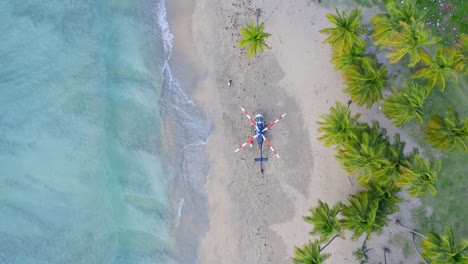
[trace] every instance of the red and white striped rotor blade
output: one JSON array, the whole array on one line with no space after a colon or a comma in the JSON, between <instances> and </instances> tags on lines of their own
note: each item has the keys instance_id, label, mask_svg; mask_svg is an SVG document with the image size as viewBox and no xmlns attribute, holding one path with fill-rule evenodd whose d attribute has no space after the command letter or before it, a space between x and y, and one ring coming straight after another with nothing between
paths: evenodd
<instances>
[{"instance_id":1,"label":"red and white striped rotor blade","mask_svg":"<svg viewBox=\"0 0 468 264\"><path fill-rule=\"evenodd\" d=\"M274 148L272 147L271 143L267 140L265 136L263 134L263 138L266 143L271 151L275 154L277 158L280 158L278 154Z\"/></svg>"},{"instance_id":2,"label":"red and white striped rotor blade","mask_svg":"<svg viewBox=\"0 0 468 264\"><path fill-rule=\"evenodd\" d=\"M284 114L281 116L273 122L270 124L265 128L264 128L262 132L264 132L271 128L272 127L286 116L286 114Z\"/></svg>"},{"instance_id":3,"label":"red and white striped rotor blade","mask_svg":"<svg viewBox=\"0 0 468 264\"><path fill-rule=\"evenodd\" d=\"M251 144L253 141L258 135L254 135L256 136L253 136L250 138L235 151L236 152L237 152L242 149L242 148L248 144Z\"/></svg>"},{"instance_id":4,"label":"red and white striped rotor blade","mask_svg":"<svg viewBox=\"0 0 468 264\"><path fill-rule=\"evenodd\" d=\"M241 107L242 110L247 117L249 119L253 126L257 128L256 122L251 118L249 114L245 109Z\"/></svg>"}]
</instances>

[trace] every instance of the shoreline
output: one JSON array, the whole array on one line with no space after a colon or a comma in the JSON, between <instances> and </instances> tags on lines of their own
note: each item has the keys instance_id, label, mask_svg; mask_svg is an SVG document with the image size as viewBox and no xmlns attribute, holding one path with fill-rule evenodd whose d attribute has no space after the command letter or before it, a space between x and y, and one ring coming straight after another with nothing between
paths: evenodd
<instances>
[{"instance_id":1,"label":"shoreline","mask_svg":"<svg viewBox=\"0 0 468 264\"><path fill-rule=\"evenodd\" d=\"M343 92L342 78L330 62L331 51L328 45L321 43L327 37L317 31L330 26L324 14L334 11L315 2L294 3L284 0L278 0L273 5L260 0L254 1L244 0L234 4L226 0L192 0L191 33L197 65L200 69L197 89L193 89L193 99L206 110L214 127L206 148L209 154L210 171L206 190L210 207L209 214L210 228L202 240L199 264L226 263L290 263L295 246L302 246L312 238L308 233L313 227L304 222L302 217L309 214L308 209L320 199L330 204L340 201L345 202L348 195L355 192L359 186L348 181L348 175L334 158L334 151L316 140L318 136L316 120L338 101L346 103L349 99ZM258 154L257 147L244 149L237 154L233 151L252 134L253 129L239 108L243 107L252 115L262 112L267 124L285 112L287 116L266 135L282 158L277 160L267 148L262 151L270 159L265 165L265 175L260 174L258 166L253 160ZM258 7L262 12L258 22L265 22L265 31L273 35L266 41L271 49L253 59L247 58L237 44L241 27L255 20L255 11ZM332 253L328 263L338 263L355 260L352 254L360 241L353 241L347 236L348 240L336 240L327 248L326 253ZM393 232L394 226L384 228L384 235L374 237L368 245L379 249L385 245ZM383 120L377 106L370 110L359 109L352 104L352 110L362 113L366 120L376 119ZM391 262L411 260L395 254L388 258ZM409 210L403 208L398 218L410 219ZM370 253L372 259L377 259L381 252L377 250ZM234 85L227 87L227 81L231 79Z\"/></svg>"},{"instance_id":2,"label":"shoreline","mask_svg":"<svg viewBox=\"0 0 468 264\"><path fill-rule=\"evenodd\" d=\"M176 87L181 95L172 104L176 107L175 112L167 113L172 116L172 126L176 126L173 132L169 129L165 134L171 135L174 145L177 145L177 155L167 162L177 162L176 175L177 179L172 194L172 206L176 219L174 224L175 240L175 253L177 263L195 263L193 258L199 256L200 246L200 241L209 228L208 223L209 206L207 196L205 191L209 164L206 160L206 143L210 140L211 120L207 120L207 116L205 111L193 96L194 92L201 89L200 84L203 80L203 67L197 63L198 57L193 53L195 49L191 30L192 1L165 1L168 25L173 38L171 55L168 61L168 65L175 83L170 85L172 89Z\"/></svg>"}]
</instances>

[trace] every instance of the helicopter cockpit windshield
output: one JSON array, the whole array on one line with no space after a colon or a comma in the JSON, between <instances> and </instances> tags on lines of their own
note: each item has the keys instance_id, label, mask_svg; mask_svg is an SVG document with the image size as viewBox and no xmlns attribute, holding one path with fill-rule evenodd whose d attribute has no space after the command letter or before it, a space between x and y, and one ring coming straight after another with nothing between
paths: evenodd
<instances>
[{"instance_id":1,"label":"helicopter cockpit windshield","mask_svg":"<svg viewBox=\"0 0 468 264\"><path fill-rule=\"evenodd\" d=\"M255 119L255 120L258 126L259 123L263 123L264 121L262 116L257 116Z\"/></svg>"},{"instance_id":2,"label":"helicopter cockpit windshield","mask_svg":"<svg viewBox=\"0 0 468 264\"><path fill-rule=\"evenodd\" d=\"M261 115L257 115L255 118L256 125L259 130L263 130L264 126L264 120L262 116Z\"/></svg>"}]
</instances>

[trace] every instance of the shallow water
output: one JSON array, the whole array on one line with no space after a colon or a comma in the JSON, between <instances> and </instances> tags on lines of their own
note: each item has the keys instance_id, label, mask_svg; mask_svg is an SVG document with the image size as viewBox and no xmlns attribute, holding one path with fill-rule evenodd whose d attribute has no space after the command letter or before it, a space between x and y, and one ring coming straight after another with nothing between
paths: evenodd
<instances>
[{"instance_id":1,"label":"shallow water","mask_svg":"<svg viewBox=\"0 0 468 264\"><path fill-rule=\"evenodd\" d=\"M173 150L164 146L166 124L171 123L167 111L167 103L173 96L164 91L169 72L167 62L170 51L170 34L164 24L164 9L158 1L137 2L128 0L88 1L61 1L57 0L29 1L6 0L0 2L0 31L2 35L0 48L0 263L164 263L189 262L195 258L194 251L180 257L174 248L178 245L175 228L181 220L175 218L176 206L173 201L184 199L190 203L200 202L180 195L193 187L178 187L178 197L173 197L171 191L178 183L183 168L170 168L183 165L183 161L164 162ZM206 140L206 130L183 141L184 146Z\"/></svg>"}]
</instances>

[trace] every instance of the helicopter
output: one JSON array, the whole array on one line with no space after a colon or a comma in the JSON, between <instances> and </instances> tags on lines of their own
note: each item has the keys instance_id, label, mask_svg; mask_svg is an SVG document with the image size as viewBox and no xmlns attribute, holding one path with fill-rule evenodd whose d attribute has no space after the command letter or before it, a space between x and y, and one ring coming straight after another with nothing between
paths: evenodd
<instances>
[{"instance_id":1,"label":"helicopter","mask_svg":"<svg viewBox=\"0 0 468 264\"><path fill-rule=\"evenodd\" d=\"M249 114L245 109L241 107L241 109L247 117L252 125L255 127L255 135L251 137L234 152L237 152L249 143L252 148L252 143L255 138L257 142L259 147L260 158L255 158L255 162L260 162L260 169L262 174L264 173L263 162L268 160L268 158L264 158L262 152L262 148L263 142L266 142L270 150L274 153L277 158L280 158L277 152L270 143L265 136L265 133L286 116L286 114L284 114L274 121L265 127L264 119L262 115L258 113L255 117L254 121Z\"/></svg>"}]
</instances>

